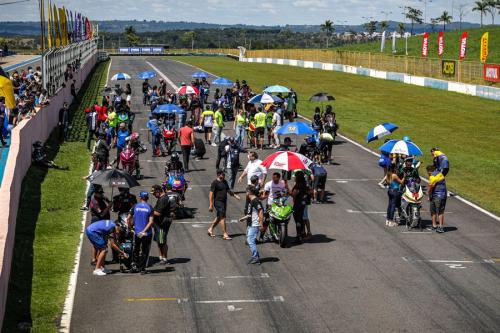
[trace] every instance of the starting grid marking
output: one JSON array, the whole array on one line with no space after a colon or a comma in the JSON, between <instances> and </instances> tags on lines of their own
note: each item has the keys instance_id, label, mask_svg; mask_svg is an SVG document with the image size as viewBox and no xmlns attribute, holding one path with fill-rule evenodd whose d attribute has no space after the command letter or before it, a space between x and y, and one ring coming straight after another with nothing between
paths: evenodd
<instances>
[{"instance_id":1,"label":"starting grid marking","mask_svg":"<svg viewBox=\"0 0 500 333\"><path fill-rule=\"evenodd\" d=\"M212 221L175 221L174 223L191 225L194 228L202 228L207 227L205 226L214 222ZM238 220L232 219L230 220L226 220L226 223L233 224L237 224L238 222Z\"/></svg>"},{"instance_id":2,"label":"starting grid marking","mask_svg":"<svg viewBox=\"0 0 500 333\"><path fill-rule=\"evenodd\" d=\"M201 276L193 276L189 277L177 276L177 279L183 280L184 279L196 280L203 279L254 279L266 279L271 277L268 273L262 273L259 275L243 275L223 276L217 276L213 278Z\"/></svg>"},{"instance_id":3,"label":"starting grid marking","mask_svg":"<svg viewBox=\"0 0 500 333\"><path fill-rule=\"evenodd\" d=\"M417 259L406 257L400 257L406 262L410 263L429 262L427 263L443 264L447 267L451 269L465 269L469 267L469 265L491 265L495 264L500 263L500 258L481 259L471 260L453 260L431 259Z\"/></svg>"},{"instance_id":4,"label":"starting grid marking","mask_svg":"<svg viewBox=\"0 0 500 333\"><path fill-rule=\"evenodd\" d=\"M272 298L266 299L246 299L224 300L192 300L188 298L163 297L153 298L127 298L126 301L129 302L176 302L179 304L185 303L204 304L226 304L233 303L237 304L246 303L262 303L281 302L285 301L283 296L273 296ZM229 311L234 311L237 309L233 306L229 305L228 308Z\"/></svg>"}]
</instances>

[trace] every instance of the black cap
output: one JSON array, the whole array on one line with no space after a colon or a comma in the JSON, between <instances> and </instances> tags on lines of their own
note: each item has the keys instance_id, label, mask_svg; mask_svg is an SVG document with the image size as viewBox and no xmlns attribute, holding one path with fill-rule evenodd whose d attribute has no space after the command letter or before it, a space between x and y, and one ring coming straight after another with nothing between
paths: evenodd
<instances>
[{"instance_id":1,"label":"black cap","mask_svg":"<svg viewBox=\"0 0 500 333\"><path fill-rule=\"evenodd\" d=\"M163 192L163 188L159 185L153 185L150 191L150 193L152 193Z\"/></svg>"}]
</instances>

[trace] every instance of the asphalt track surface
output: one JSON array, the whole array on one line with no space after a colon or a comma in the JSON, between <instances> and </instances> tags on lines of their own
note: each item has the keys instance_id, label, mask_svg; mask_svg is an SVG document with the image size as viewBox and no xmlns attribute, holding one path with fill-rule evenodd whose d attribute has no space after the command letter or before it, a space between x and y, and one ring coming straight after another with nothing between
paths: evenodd
<instances>
[{"instance_id":1,"label":"asphalt track surface","mask_svg":"<svg viewBox=\"0 0 500 333\"><path fill-rule=\"evenodd\" d=\"M500 226L498 222L453 198L448 199L445 234L421 231L407 232L404 227L388 228L384 226L387 192L376 185L382 174L375 157L347 142L340 141L334 147L335 164L328 167L327 189L330 193L328 204L310 206L309 211L314 238L302 245L284 249L270 243L257 246L264 261L261 266L246 265L251 253L245 243L245 226L241 223L228 223L228 229L234 240L224 241L219 230L217 239L208 238L206 230L213 217L208 211L209 185L215 177L215 147L208 147L207 159L193 163L189 168L197 170L188 174L191 188L187 194L186 206L197 210L194 219L174 221L169 236L169 257L173 262L167 266L156 263L157 249L153 246L151 266L147 275L117 273L103 277L93 276L90 264L90 243L84 239L71 325L72 332L165 332L331 332L438 332L500 332ZM190 66L157 58L146 59L176 84L189 80L195 69ZM149 162L143 162L143 187L134 189L134 193L161 181L165 158L152 159L149 150L141 159ZM123 71L132 75L151 68L142 57L114 57L109 75ZM135 128L144 129L148 111L141 105L140 80L132 79L133 109L139 111ZM242 217L243 202L229 197L228 222ZM429 222L428 204L424 204L424 219ZM237 191L244 191L244 184L237 184ZM292 222L290 235L296 235ZM244 153L240 161L246 162Z\"/></svg>"}]
</instances>

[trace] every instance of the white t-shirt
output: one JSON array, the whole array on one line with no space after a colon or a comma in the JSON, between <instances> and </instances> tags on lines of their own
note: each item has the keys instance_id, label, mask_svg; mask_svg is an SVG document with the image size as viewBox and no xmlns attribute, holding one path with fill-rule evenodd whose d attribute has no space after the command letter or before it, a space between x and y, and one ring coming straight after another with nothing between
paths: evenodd
<instances>
[{"instance_id":1,"label":"white t-shirt","mask_svg":"<svg viewBox=\"0 0 500 333\"><path fill-rule=\"evenodd\" d=\"M269 206L272 205L273 200L276 196L277 193L284 193L286 189L285 181L281 180L276 184L271 180L265 184L264 189L265 192L269 192L269 195L267 199L267 203Z\"/></svg>"},{"instance_id":2,"label":"white t-shirt","mask_svg":"<svg viewBox=\"0 0 500 333\"><path fill-rule=\"evenodd\" d=\"M277 112L275 112L273 116L273 123L277 128L278 126L278 128L282 126L281 121L281 115Z\"/></svg>"},{"instance_id":3,"label":"white t-shirt","mask_svg":"<svg viewBox=\"0 0 500 333\"><path fill-rule=\"evenodd\" d=\"M261 166L262 161L258 159L257 159L253 161L249 161L245 169L245 171L247 174L247 184L251 186L251 180L250 182L251 177L255 175L259 177L259 181L261 181L267 173L267 169L265 167Z\"/></svg>"}]
</instances>

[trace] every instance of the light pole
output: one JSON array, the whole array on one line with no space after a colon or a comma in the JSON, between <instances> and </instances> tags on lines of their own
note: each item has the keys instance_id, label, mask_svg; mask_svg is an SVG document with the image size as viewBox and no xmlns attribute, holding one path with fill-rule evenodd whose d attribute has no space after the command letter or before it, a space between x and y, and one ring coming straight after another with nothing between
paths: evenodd
<instances>
[{"instance_id":1,"label":"light pole","mask_svg":"<svg viewBox=\"0 0 500 333\"><path fill-rule=\"evenodd\" d=\"M426 13L427 3L431 3L434 1L432 0L418 0L418 2L424 3L424 25L426 25L427 21L426 17Z\"/></svg>"},{"instance_id":2,"label":"light pole","mask_svg":"<svg viewBox=\"0 0 500 333\"><path fill-rule=\"evenodd\" d=\"M389 15L394 13L391 11L382 11L379 13L384 14L385 17L385 21L387 21L388 14Z\"/></svg>"}]
</instances>

